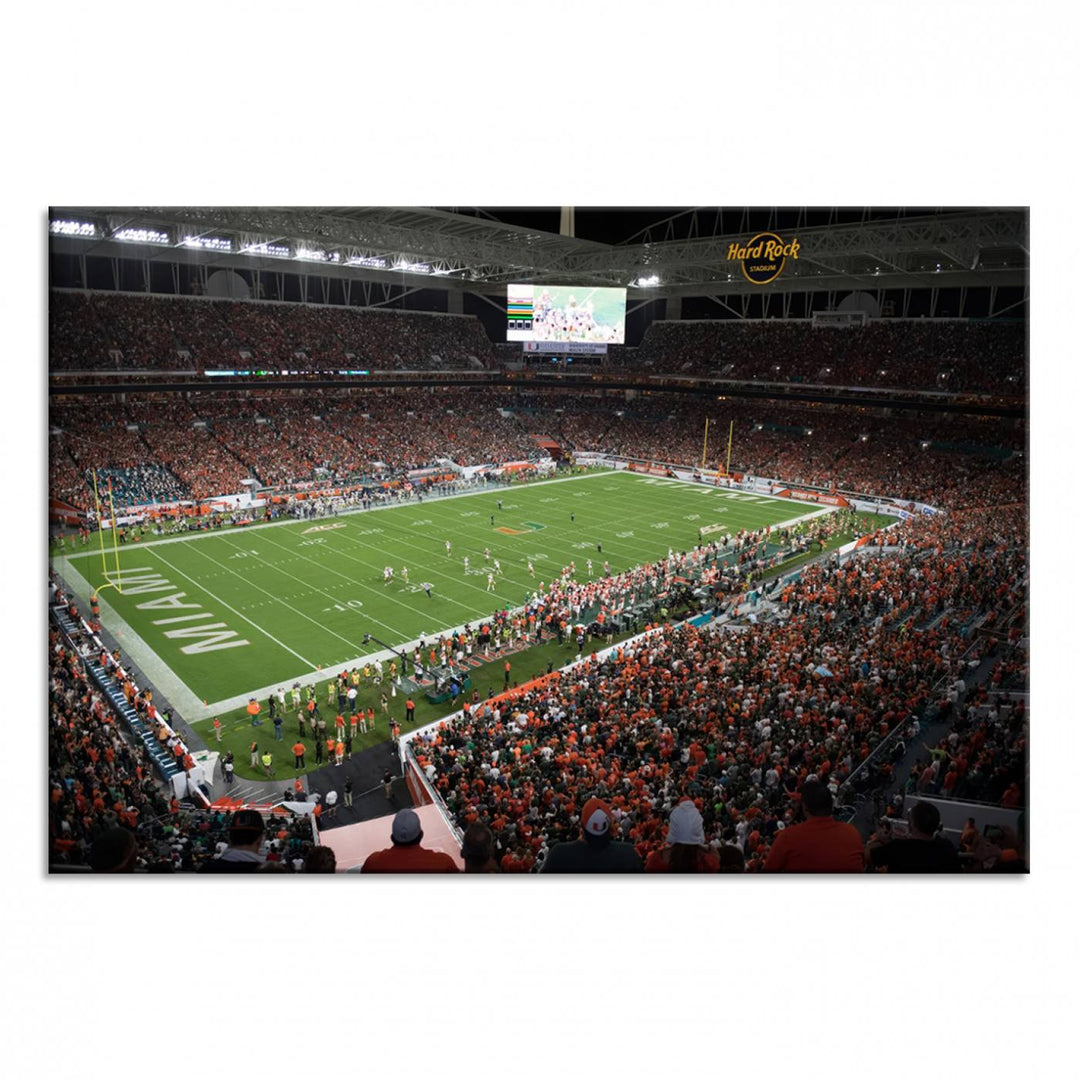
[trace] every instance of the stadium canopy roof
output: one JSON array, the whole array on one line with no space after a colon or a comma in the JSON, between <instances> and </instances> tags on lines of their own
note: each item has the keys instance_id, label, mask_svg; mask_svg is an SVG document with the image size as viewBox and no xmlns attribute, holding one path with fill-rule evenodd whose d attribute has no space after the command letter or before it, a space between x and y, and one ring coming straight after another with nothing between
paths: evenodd
<instances>
[{"instance_id":1,"label":"stadium canopy roof","mask_svg":"<svg viewBox=\"0 0 1080 1080\"><path fill-rule=\"evenodd\" d=\"M221 266L289 269L378 281L406 281L412 285L495 294L509 281L628 287L637 298L723 293L1024 286L1028 275L1028 213L1023 207L868 213L853 221L827 211L767 211L706 207L680 211L618 243L578 238L497 219L498 211L453 212L445 209L392 207L241 208L163 207L93 208L64 207L49 211L53 250L115 257L180 258ZM744 244L760 231L774 231L783 239L799 238L799 257L787 260L782 275L766 286L750 283L729 256L731 244ZM690 227L673 228L672 222L685 218ZM762 214L773 227L760 228Z\"/></svg>"}]
</instances>

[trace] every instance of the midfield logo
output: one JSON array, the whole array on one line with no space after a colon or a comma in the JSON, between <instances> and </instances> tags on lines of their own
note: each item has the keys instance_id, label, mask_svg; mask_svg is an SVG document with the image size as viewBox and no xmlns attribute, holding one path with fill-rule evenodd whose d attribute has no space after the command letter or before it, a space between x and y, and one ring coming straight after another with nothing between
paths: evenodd
<instances>
[{"instance_id":1,"label":"midfield logo","mask_svg":"<svg viewBox=\"0 0 1080 1080\"><path fill-rule=\"evenodd\" d=\"M507 535L523 535L533 531L538 531L546 527L544 524L532 522L521 522L524 528L518 529L502 526L496 527L495 531Z\"/></svg>"},{"instance_id":2,"label":"midfield logo","mask_svg":"<svg viewBox=\"0 0 1080 1080\"><path fill-rule=\"evenodd\" d=\"M342 522L331 523L312 526L302 531L304 535L311 533L333 530L346 527L346 523Z\"/></svg>"}]
</instances>

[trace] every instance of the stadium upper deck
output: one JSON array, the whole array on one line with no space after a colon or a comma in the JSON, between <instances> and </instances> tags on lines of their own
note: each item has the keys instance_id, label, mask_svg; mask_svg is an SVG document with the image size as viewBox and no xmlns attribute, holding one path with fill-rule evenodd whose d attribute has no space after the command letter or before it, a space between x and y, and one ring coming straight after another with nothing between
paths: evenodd
<instances>
[{"instance_id":1,"label":"stadium upper deck","mask_svg":"<svg viewBox=\"0 0 1080 1080\"><path fill-rule=\"evenodd\" d=\"M514 361L505 349L497 352L478 320L472 318L307 305L168 298L53 291L50 308L50 371L197 372L258 368L293 370L449 371L503 368ZM608 355L594 362L596 370L611 374L699 376L717 379L1019 396L1026 383L1026 324L1022 322L940 321L884 321L842 330L817 328L807 322L657 321L646 330L640 348L611 347Z\"/></svg>"}]
</instances>

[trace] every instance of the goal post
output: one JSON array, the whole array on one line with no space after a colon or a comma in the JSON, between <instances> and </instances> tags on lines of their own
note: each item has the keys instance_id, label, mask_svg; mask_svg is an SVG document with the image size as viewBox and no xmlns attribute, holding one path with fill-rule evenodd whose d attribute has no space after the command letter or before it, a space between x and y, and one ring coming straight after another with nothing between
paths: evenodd
<instances>
[{"instance_id":1,"label":"goal post","mask_svg":"<svg viewBox=\"0 0 1080 1080\"><path fill-rule=\"evenodd\" d=\"M119 553L119 542L111 479L108 487L109 517L113 540L113 548L115 567L115 580L110 576L105 549L102 511L97 469L92 470L95 510L97 515L99 543L102 565L103 582L96 591L112 587L122 596L122 586Z\"/></svg>"}]
</instances>

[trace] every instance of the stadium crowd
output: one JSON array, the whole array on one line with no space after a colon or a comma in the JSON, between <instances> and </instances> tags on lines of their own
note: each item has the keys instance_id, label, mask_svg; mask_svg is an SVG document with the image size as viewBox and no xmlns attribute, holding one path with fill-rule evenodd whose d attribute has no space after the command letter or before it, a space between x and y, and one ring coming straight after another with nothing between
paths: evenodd
<instances>
[{"instance_id":1,"label":"stadium crowd","mask_svg":"<svg viewBox=\"0 0 1080 1080\"><path fill-rule=\"evenodd\" d=\"M624 371L639 369L659 374L704 375L727 379L945 391L1022 394L1026 383L1026 325L1021 322L938 320L877 321L857 328L816 328L808 322L719 320L652 323L639 348L623 357L617 347L611 351L610 365Z\"/></svg>"},{"instance_id":2,"label":"stadium crowd","mask_svg":"<svg viewBox=\"0 0 1080 1080\"><path fill-rule=\"evenodd\" d=\"M743 623L738 632L664 625L646 639L526 689L506 707L483 705L458 721L441 725L414 743L419 763L463 829L479 821L491 826L503 870L528 870L540 867L553 845L577 840L585 801L596 796L609 804L615 832L646 865L665 849L669 817L683 798L691 800L701 816L705 848L717 855L728 846L739 848L749 871L769 869L770 847L801 815L800 791L807 779L817 778L833 796L860 761L906 717L929 722L958 709L955 685L972 666L972 629L1014 614L1026 591L1027 553L1014 532L1002 533L993 513L969 519L963 544L920 543L920 525L936 531L935 519L913 519L894 555L815 564L781 590L775 619ZM1021 741L982 743L976 748L1009 757L1003 779L1022 785L1027 727L1011 713L1009 731L1022 733ZM958 735L951 748L973 753Z\"/></svg>"},{"instance_id":3,"label":"stadium crowd","mask_svg":"<svg viewBox=\"0 0 1080 1080\"><path fill-rule=\"evenodd\" d=\"M291 303L268 303L52 290L50 301L50 371L235 369L252 366L294 369L426 370L504 365L521 359L520 348L491 343L478 319L416 312ZM1021 321L877 320L859 328L823 329L802 321L658 321L649 326L639 347L613 347L602 367L623 373L700 375L743 380L912 389L957 393L1021 394L1026 383L1026 328Z\"/></svg>"},{"instance_id":4,"label":"stadium crowd","mask_svg":"<svg viewBox=\"0 0 1080 1080\"><path fill-rule=\"evenodd\" d=\"M493 356L491 344L476 318L401 311L286 303L265 303L52 290L50 296L50 370L197 370L259 367L329 369L425 370L452 367L480 367Z\"/></svg>"},{"instance_id":5,"label":"stadium crowd","mask_svg":"<svg viewBox=\"0 0 1080 1080\"><path fill-rule=\"evenodd\" d=\"M401 389L306 392L264 390L254 394L199 392L175 401L162 395L129 394L124 404L101 396L53 406L51 416L50 490L57 497L84 509L93 504L87 469L110 470L116 490L135 502L203 499L239 491L248 477L273 485L402 473L450 459L461 465L539 459L539 436L554 439L566 452L603 452L679 464L700 464L705 419L733 421L732 471L849 491L865 491L950 507L976 490L999 502L1012 489L1014 499L1022 499L1024 430L996 418L882 417L872 411L727 401L720 406L685 399L663 402L570 394L554 396L495 389ZM725 452L723 434L712 444L707 467L716 469Z\"/></svg>"},{"instance_id":6,"label":"stadium crowd","mask_svg":"<svg viewBox=\"0 0 1080 1080\"><path fill-rule=\"evenodd\" d=\"M218 859L236 839L238 816L228 809L197 809L179 799L158 780L146 748L127 736L97 684L88 675L85 662L93 645L80 634L69 640L55 627L49 629L49 683L48 702L49 864L51 870L141 871L160 872L199 870ZM308 817L279 810L270 811L258 832L257 859L248 867L296 871L317 868L326 856L315 857L316 867L309 866L316 842ZM177 762L187 769L194 766L182 743L153 712L151 691L138 692L123 672L119 652L101 657L138 715L153 725L161 746L177 753ZM53 602L64 607L68 602L60 586L53 584Z\"/></svg>"}]
</instances>

